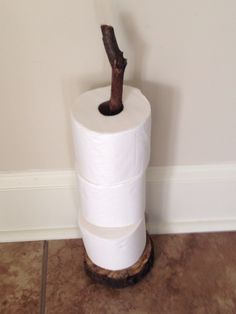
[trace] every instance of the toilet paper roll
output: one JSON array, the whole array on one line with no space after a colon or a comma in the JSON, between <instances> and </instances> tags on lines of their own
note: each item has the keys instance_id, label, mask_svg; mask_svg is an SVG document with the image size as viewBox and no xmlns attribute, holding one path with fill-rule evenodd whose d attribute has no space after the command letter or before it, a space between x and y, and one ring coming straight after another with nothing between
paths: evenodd
<instances>
[{"instance_id":1,"label":"toilet paper roll","mask_svg":"<svg viewBox=\"0 0 236 314\"><path fill-rule=\"evenodd\" d=\"M95 185L88 182L78 175L77 176L80 195L80 207L84 217L89 223L99 226L106 227L121 227L137 223L143 217L145 210L145 171L133 179L117 185L105 186Z\"/></svg>"},{"instance_id":2,"label":"toilet paper roll","mask_svg":"<svg viewBox=\"0 0 236 314\"><path fill-rule=\"evenodd\" d=\"M119 114L112 116L106 116L100 113L98 109L99 104L110 98L110 86L86 92L79 97L72 109L72 122L74 143L76 160L76 167L81 176L92 183L104 185L117 184L130 179L136 176L145 170L149 162L150 156L150 142L151 112L150 105L148 101L138 89L128 86L124 86L123 98L124 110Z\"/></svg>"},{"instance_id":3,"label":"toilet paper roll","mask_svg":"<svg viewBox=\"0 0 236 314\"><path fill-rule=\"evenodd\" d=\"M131 266L138 261L144 250L146 242L146 234L144 217L136 224L130 226L119 228L104 228L95 226L89 223L83 218L82 214L79 215L79 224L87 254L94 264L109 270L119 270L127 268Z\"/></svg>"}]
</instances>

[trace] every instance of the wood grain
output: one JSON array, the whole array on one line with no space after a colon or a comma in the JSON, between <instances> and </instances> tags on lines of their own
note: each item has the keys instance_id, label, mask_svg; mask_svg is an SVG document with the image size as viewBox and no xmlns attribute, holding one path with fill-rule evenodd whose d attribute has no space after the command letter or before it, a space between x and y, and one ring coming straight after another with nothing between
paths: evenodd
<instances>
[{"instance_id":1,"label":"wood grain","mask_svg":"<svg viewBox=\"0 0 236 314\"><path fill-rule=\"evenodd\" d=\"M123 270L113 271L102 268L94 264L90 259L84 248L84 267L87 275L95 281L108 286L115 288L121 288L136 284L138 282L149 272L152 267L154 260L154 253L153 244L151 238L147 233L147 238L146 245L144 251L142 255L136 263L132 266Z\"/></svg>"}]
</instances>

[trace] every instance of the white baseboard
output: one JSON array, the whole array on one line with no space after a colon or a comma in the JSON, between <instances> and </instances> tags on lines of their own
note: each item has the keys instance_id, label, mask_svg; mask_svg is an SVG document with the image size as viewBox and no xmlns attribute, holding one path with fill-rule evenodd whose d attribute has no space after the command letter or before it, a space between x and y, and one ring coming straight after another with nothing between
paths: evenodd
<instances>
[{"instance_id":1,"label":"white baseboard","mask_svg":"<svg viewBox=\"0 0 236 314\"><path fill-rule=\"evenodd\" d=\"M236 230L236 165L205 165L201 166L149 167L147 174L147 228L152 233L179 233L225 231ZM74 171L36 171L35 172L13 173L0 173L0 242L74 238L81 237L76 222L78 203Z\"/></svg>"}]
</instances>

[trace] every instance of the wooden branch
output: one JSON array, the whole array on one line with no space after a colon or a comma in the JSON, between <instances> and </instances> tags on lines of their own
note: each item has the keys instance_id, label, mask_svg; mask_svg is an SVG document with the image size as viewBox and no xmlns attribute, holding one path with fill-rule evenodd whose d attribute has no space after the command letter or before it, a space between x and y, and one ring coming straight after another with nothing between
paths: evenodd
<instances>
[{"instance_id":1,"label":"wooden branch","mask_svg":"<svg viewBox=\"0 0 236 314\"><path fill-rule=\"evenodd\" d=\"M108 25L101 25L101 29L103 36L103 41L104 45L110 64L112 68L112 72L111 93L110 100L103 103L99 106L99 110L102 114L107 115L114 115L120 113L123 109L122 97L123 89L123 84L124 72L127 64L127 60L123 56L123 52L119 48L116 39L113 27Z\"/></svg>"}]
</instances>

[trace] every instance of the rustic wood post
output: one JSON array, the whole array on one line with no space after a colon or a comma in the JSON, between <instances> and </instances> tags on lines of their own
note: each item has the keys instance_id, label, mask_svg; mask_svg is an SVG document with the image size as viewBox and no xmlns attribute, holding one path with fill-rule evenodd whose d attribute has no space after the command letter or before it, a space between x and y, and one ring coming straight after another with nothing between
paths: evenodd
<instances>
[{"instance_id":1,"label":"rustic wood post","mask_svg":"<svg viewBox=\"0 0 236 314\"><path fill-rule=\"evenodd\" d=\"M107 115L115 115L119 113L123 110L122 96L123 90L123 84L124 72L127 64L127 60L123 56L123 52L119 48L116 39L113 27L108 25L101 25L101 29L103 37L103 42L112 70L111 93L110 100L107 101L99 105L99 110L102 114Z\"/></svg>"}]
</instances>

